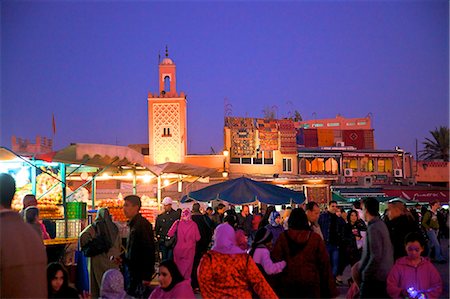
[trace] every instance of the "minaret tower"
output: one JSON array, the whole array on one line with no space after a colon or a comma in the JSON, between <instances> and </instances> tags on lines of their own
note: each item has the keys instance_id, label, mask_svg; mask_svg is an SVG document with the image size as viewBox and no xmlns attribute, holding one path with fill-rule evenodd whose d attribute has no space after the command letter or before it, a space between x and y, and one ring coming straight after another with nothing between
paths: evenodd
<instances>
[{"instance_id":1,"label":"minaret tower","mask_svg":"<svg viewBox=\"0 0 450 299\"><path fill-rule=\"evenodd\" d=\"M187 152L187 113L186 109L187 103L185 94L183 92L177 93L176 88L176 64L169 58L167 46L166 47L165 57L159 64L159 94L148 93L149 139L149 153L150 163L157 164L168 162L183 162Z\"/></svg>"}]
</instances>

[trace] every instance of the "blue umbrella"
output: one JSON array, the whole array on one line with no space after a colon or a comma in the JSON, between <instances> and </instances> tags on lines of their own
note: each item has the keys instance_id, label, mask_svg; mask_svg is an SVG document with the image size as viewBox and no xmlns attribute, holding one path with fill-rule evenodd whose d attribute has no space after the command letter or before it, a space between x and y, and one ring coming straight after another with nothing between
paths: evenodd
<instances>
[{"instance_id":1,"label":"blue umbrella","mask_svg":"<svg viewBox=\"0 0 450 299\"><path fill-rule=\"evenodd\" d=\"M235 204L243 204L253 202L257 200L263 203L277 205L295 203L299 204L305 201L305 197L303 192L296 191L278 186L256 181L245 177L241 177L236 179L231 180L220 183L195 191L189 193L182 198L181 202L186 202L192 200L206 202L213 200L220 200Z\"/></svg>"}]
</instances>

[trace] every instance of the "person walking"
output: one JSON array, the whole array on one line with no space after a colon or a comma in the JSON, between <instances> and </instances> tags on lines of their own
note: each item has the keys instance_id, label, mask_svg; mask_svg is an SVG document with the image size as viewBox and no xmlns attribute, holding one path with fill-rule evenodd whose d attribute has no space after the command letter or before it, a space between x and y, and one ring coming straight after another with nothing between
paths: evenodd
<instances>
[{"instance_id":1,"label":"person walking","mask_svg":"<svg viewBox=\"0 0 450 299\"><path fill-rule=\"evenodd\" d=\"M224 222L225 212L225 205L221 203L219 203L215 209L214 213L211 216L211 220L212 220L214 224L214 228Z\"/></svg>"},{"instance_id":2,"label":"person walking","mask_svg":"<svg viewBox=\"0 0 450 299\"><path fill-rule=\"evenodd\" d=\"M211 250L206 253L202 258L199 266L198 275L201 293L202 298L252 298L252 291L260 298L278 298L272 289L269 285L251 257L243 250L237 246L236 241L235 231L233 227L227 223L223 223L216 228L214 234L214 244Z\"/></svg>"},{"instance_id":3,"label":"person walking","mask_svg":"<svg viewBox=\"0 0 450 299\"><path fill-rule=\"evenodd\" d=\"M279 236L284 232L284 228L281 223L281 216L279 212L275 211L272 211L269 217L269 224L264 227L269 230L272 234L273 238L272 239L272 244L273 246L276 242Z\"/></svg>"},{"instance_id":4,"label":"person walking","mask_svg":"<svg viewBox=\"0 0 450 299\"><path fill-rule=\"evenodd\" d=\"M386 278L393 264L393 249L387 226L379 217L379 203L377 199L371 197L364 200L364 210L365 218L368 224L366 240L360 263L361 280L360 293L361 298L387 298L386 287Z\"/></svg>"},{"instance_id":5,"label":"person walking","mask_svg":"<svg viewBox=\"0 0 450 299\"><path fill-rule=\"evenodd\" d=\"M41 237L36 232L29 224L26 224L17 212L11 209L11 204L16 190L16 186L13 177L5 173L0 173L0 274L1 278L0 289L0 298L47 298L48 295L46 274L47 258L46 250Z\"/></svg>"},{"instance_id":6,"label":"person walking","mask_svg":"<svg viewBox=\"0 0 450 299\"><path fill-rule=\"evenodd\" d=\"M406 256L406 252L404 244L404 237L409 233L417 231L417 226L415 222L414 218L409 212L403 202L397 200L388 203L387 219L385 221L389 231L394 253L394 261L401 257Z\"/></svg>"},{"instance_id":7,"label":"person walking","mask_svg":"<svg viewBox=\"0 0 450 299\"><path fill-rule=\"evenodd\" d=\"M252 224L253 216L250 212L249 207L248 205L243 205L242 207L242 211L238 214L237 215L237 228L242 230L247 238L248 240L248 244L251 245L253 239L252 234Z\"/></svg>"},{"instance_id":8,"label":"person walking","mask_svg":"<svg viewBox=\"0 0 450 299\"><path fill-rule=\"evenodd\" d=\"M128 294L134 297L141 298L147 298L150 293L149 287L154 272L155 260L155 249L153 229L151 223L139 213L141 206L141 201L139 197L135 195L129 195L124 198L124 206L123 208L125 216L129 219L128 224L130 231L127 241L126 252L123 259L124 263L128 269L129 279L126 288Z\"/></svg>"},{"instance_id":9,"label":"person walking","mask_svg":"<svg viewBox=\"0 0 450 299\"><path fill-rule=\"evenodd\" d=\"M338 275L339 269L339 249L342 244L343 235L345 222L341 218L336 215L337 209L337 202L333 200L329 202L328 210L320 215L318 222L320 226L331 262L333 275L336 279L336 284L342 285L343 283L342 279Z\"/></svg>"},{"instance_id":10,"label":"person walking","mask_svg":"<svg viewBox=\"0 0 450 299\"><path fill-rule=\"evenodd\" d=\"M168 232L168 236L172 237L176 235L177 240L174 249L174 261L178 268L184 279L189 280L191 276L193 265L195 253L196 244L200 239L200 235L197 224L191 220L191 213L189 209L183 209L180 220L176 220Z\"/></svg>"},{"instance_id":11,"label":"person walking","mask_svg":"<svg viewBox=\"0 0 450 299\"><path fill-rule=\"evenodd\" d=\"M321 237L310 229L306 215L303 209L295 208L292 211L288 221L288 230L281 234L276 243L272 253L273 260L277 262L285 260L287 264L286 268L282 273L281 284L278 292L282 298L333 298L338 295L331 269L330 263L325 244Z\"/></svg>"},{"instance_id":12,"label":"person walking","mask_svg":"<svg viewBox=\"0 0 450 299\"><path fill-rule=\"evenodd\" d=\"M431 209L427 211L423 214L422 222L422 226L426 232L429 240L429 253L431 253L431 249L434 248L434 260L438 263L447 263L443 256L441 247L439 241L437 237L438 236L439 226L437 214L437 210L441 207L439 202L431 202L430 205Z\"/></svg>"},{"instance_id":13,"label":"person walking","mask_svg":"<svg viewBox=\"0 0 450 299\"><path fill-rule=\"evenodd\" d=\"M194 292L199 292L199 287L197 273L197 269L203 254L207 252L209 245L211 241L213 232L212 223L207 215L200 212L200 203L194 203L192 207L192 211L191 218L197 225L200 235L200 240L196 244L194 260L192 269L191 278L191 282Z\"/></svg>"},{"instance_id":14,"label":"person walking","mask_svg":"<svg viewBox=\"0 0 450 299\"><path fill-rule=\"evenodd\" d=\"M163 207L164 211L156 217L155 231L158 243L158 248L161 255L161 260L169 259L173 259L173 247L169 246L166 243L167 234L169 230L175 221L180 218L180 214L172 208L173 202L172 198L168 197L165 197L162 202Z\"/></svg>"},{"instance_id":15,"label":"person walking","mask_svg":"<svg viewBox=\"0 0 450 299\"><path fill-rule=\"evenodd\" d=\"M118 269L119 267L115 260L115 258L120 256L121 239L119 233L118 227L113 222L110 214L108 208L100 208L93 223L87 226L80 234L79 240L81 249L90 260L90 286L91 296L94 298L98 298L100 294L100 288L103 276L106 271L110 269Z\"/></svg>"},{"instance_id":16,"label":"person walking","mask_svg":"<svg viewBox=\"0 0 450 299\"><path fill-rule=\"evenodd\" d=\"M305 206L305 210L308 221L308 223L312 231L318 234L322 239L323 241L323 235L319 223L318 225L318 221L320 214L320 209L317 203L313 201L309 201Z\"/></svg>"}]
</instances>

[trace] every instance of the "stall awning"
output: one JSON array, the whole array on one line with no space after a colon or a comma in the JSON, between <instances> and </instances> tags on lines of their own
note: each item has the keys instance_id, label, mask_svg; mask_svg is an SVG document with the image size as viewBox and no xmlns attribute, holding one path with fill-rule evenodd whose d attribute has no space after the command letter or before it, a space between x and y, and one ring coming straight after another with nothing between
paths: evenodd
<instances>
[{"instance_id":1,"label":"stall awning","mask_svg":"<svg viewBox=\"0 0 450 299\"><path fill-rule=\"evenodd\" d=\"M5 147L0 147L0 161L8 161L13 160L19 158L20 158L20 156L12 151Z\"/></svg>"},{"instance_id":2,"label":"stall awning","mask_svg":"<svg viewBox=\"0 0 450 299\"><path fill-rule=\"evenodd\" d=\"M393 189L391 190L384 190L385 193L390 196L394 196L403 198L407 200L423 202L439 201L440 202L449 202L449 190L433 190L427 189L419 190Z\"/></svg>"},{"instance_id":3,"label":"stall awning","mask_svg":"<svg viewBox=\"0 0 450 299\"><path fill-rule=\"evenodd\" d=\"M217 173L217 169L210 168L206 167L183 163L167 162L166 163L154 165L148 167L150 171L152 171L155 175L159 176L164 173L168 174L169 173L186 175L200 177L207 177Z\"/></svg>"},{"instance_id":4,"label":"stall awning","mask_svg":"<svg viewBox=\"0 0 450 299\"><path fill-rule=\"evenodd\" d=\"M139 166L146 166L143 155L129 147L103 144L73 144L61 150L54 152L36 155L35 158L49 162L57 162L71 164L80 164L99 167L111 166L115 167L132 165Z\"/></svg>"},{"instance_id":5,"label":"stall awning","mask_svg":"<svg viewBox=\"0 0 450 299\"><path fill-rule=\"evenodd\" d=\"M340 195L346 198L353 198L372 197L382 197L386 195L383 191L382 188L364 188L356 187L354 188L333 188L333 191L338 191Z\"/></svg>"}]
</instances>

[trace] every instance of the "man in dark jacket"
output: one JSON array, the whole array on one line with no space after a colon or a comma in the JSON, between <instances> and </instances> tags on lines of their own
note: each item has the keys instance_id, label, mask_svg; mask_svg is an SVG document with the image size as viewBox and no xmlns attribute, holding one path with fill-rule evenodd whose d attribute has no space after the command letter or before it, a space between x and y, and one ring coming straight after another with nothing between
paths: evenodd
<instances>
[{"instance_id":1,"label":"man in dark jacket","mask_svg":"<svg viewBox=\"0 0 450 299\"><path fill-rule=\"evenodd\" d=\"M400 201L393 201L388 204L388 209L387 214L388 220L385 221L389 231L391 241L393 246L394 256L394 261L401 257L406 256L406 252L404 243L404 239L407 234L413 232L418 232L419 227L415 222L413 216L409 213L404 204Z\"/></svg>"},{"instance_id":2,"label":"man in dark jacket","mask_svg":"<svg viewBox=\"0 0 450 299\"><path fill-rule=\"evenodd\" d=\"M225 205L221 203L216 207L214 214L212 214L211 218L214 224L214 227L216 227L220 224L224 222Z\"/></svg>"},{"instance_id":3,"label":"man in dark jacket","mask_svg":"<svg viewBox=\"0 0 450 299\"><path fill-rule=\"evenodd\" d=\"M132 296L138 298L148 298L151 291L149 287L154 273L155 259L155 246L152 224L139 213L141 206L141 201L139 197L135 195L129 195L124 198L124 206L123 208L125 216L129 219L128 224L130 230L127 242L127 249L125 255L124 263L128 267L129 275L129 281L126 287L127 293Z\"/></svg>"},{"instance_id":4,"label":"man in dark jacket","mask_svg":"<svg viewBox=\"0 0 450 299\"><path fill-rule=\"evenodd\" d=\"M167 236L169 230L173 224L176 220L180 219L180 213L176 211L172 208L173 200L169 197L165 197L162 202L164 210L164 212L157 216L156 221L155 227L155 231L158 242L158 247L161 254L161 260L169 259L173 259L173 248L165 246L165 240Z\"/></svg>"},{"instance_id":5,"label":"man in dark jacket","mask_svg":"<svg viewBox=\"0 0 450 299\"><path fill-rule=\"evenodd\" d=\"M339 248L341 244L343 237L344 228L345 224L344 220L336 215L337 209L337 201L330 201L328 208L328 211L321 214L318 221L326 246L327 250L329 254L332 267L332 271L335 278L338 274L339 256ZM336 283L342 284L342 279L341 281L338 277Z\"/></svg>"},{"instance_id":6,"label":"man in dark jacket","mask_svg":"<svg viewBox=\"0 0 450 299\"><path fill-rule=\"evenodd\" d=\"M379 203L376 198L367 198L364 202L364 208L365 218L368 222L367 235L363 249L362 257L360 261L360 273L361 277L360 298L388 298L386 287L387 276L393 265L393 250L389 235L389 232L385 224L379 217Z\"/></svg>"}]
</instances>

